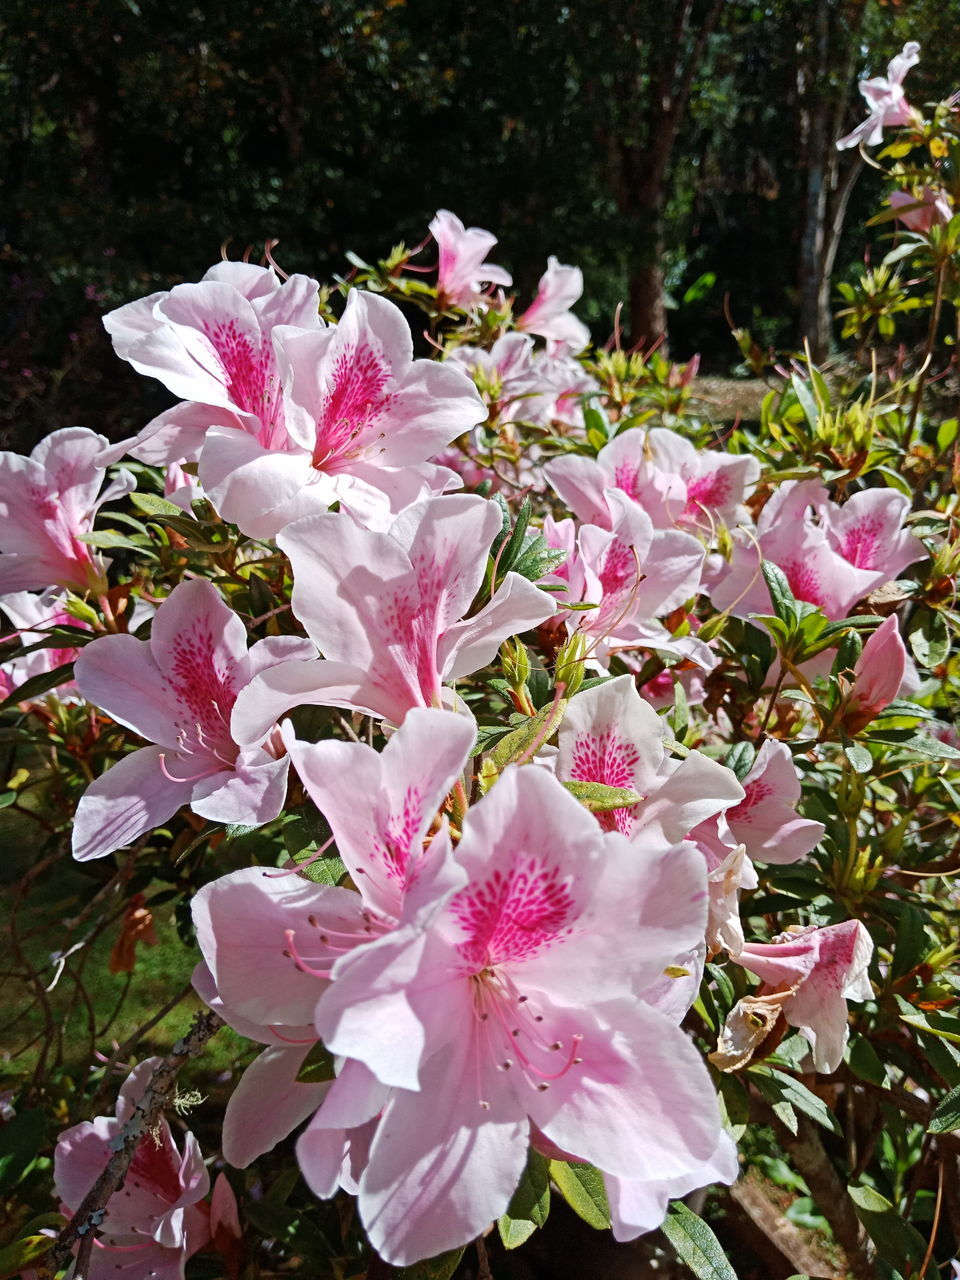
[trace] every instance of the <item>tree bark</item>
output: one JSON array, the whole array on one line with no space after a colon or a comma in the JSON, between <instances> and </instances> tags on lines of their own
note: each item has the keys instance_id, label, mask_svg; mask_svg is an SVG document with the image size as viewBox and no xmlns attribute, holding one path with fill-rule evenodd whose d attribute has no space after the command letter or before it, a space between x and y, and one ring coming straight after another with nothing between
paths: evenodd
<instances>
[{"instance_id":1,"label":"tree bark","mask_svg":"<svg viewBox=\"0 0 960 1280\"><path fill-rule=\"evenodd\" d=\"M808 54L797 67L803 83L801 128L804 140L804 163L806 174L803 229L798 267L799 319L799 344L808 341L813 358L819 362L828 354L832 333L831 276L842 232L847 206L861 164L858 157L852 160L841 178L836 139L840 136L858 50L857 38L866 6L866 0L850 0L846 3L829 0L817 0Z\"/></svg>"}]
</instances>

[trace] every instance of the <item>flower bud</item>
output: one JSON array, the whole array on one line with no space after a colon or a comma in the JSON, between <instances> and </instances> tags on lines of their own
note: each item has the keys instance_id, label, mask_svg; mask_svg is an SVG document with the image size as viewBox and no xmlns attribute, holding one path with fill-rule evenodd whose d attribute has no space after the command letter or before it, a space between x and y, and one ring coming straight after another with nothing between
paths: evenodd
<instances>
[{"instance_id":1,"label":"flower bud","mask_svg":"<svg viewBox=\"0 0 960 1280\"><path fill-rule=\"evenodd\" d=\"M558 652L555 663L554 678L555 684L563 683L565 687L565 696L569 698L575 694L581 686L584 675L584 664L587 647L587 637L580 632L572 634Z\"/></svg>"},{"instance_id":2,"label":"flower bud","mask_svg":"<svg viewBox=\"0 0 960 1280\"><path fill-rule=\"evenodd\" d=\"M504 641L501 647L500 654L505 678L511 689L518 693L524 689L530 673L530 662L525 645L518 639Z\"/></svg>"}]
</instances>

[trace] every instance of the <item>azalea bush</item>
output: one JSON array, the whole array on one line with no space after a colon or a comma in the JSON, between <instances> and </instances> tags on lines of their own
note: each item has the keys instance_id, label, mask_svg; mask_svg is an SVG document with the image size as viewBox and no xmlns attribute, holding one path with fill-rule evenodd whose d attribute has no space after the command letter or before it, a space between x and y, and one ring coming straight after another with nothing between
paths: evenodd
<instances>
[{"instance_id":1,"label":"azalea bush","mask_svg":"<svg viewBox=\"0 0 960 1280\"><path fill-rule=\"evenodd\" d=\"M265 260L218 262L201 280L130 302L104 317L118 357L169 389L177 403L119 445L82 426L55 430L27 457L0 453L0 604L9 623L3 666L4 822L18 871L5 903L11 1012L0 1155L5 1214L0 1276L512 1276L510 1252L547 1236L567 1208L663 1275L674 1265L711 1278L791 1273L932 1278L952 1256L959 1214L960 1030L956 944L960 746L956 733L957 422L937 384L956 385L958 130L953 101L925 115L906 102L902 80L919 51L909 44L882 79L864 84L870 118L839 145L886 146L887 291L845 289L844 323L858 350L834 371L737 340L767 382L757 422L715 425L686 366L653 349L594 344L575 312L582 274L551 256L533 301L514 295L490 234L441 209L423 242L323 284ZM927 313L928 338L884 369L867 352L909 312ZM146 1002L136 1000L156 944L175 959ZM740 1228L749 1215L773 1252L758 1258Z\"/></svg>"}]
</instances>

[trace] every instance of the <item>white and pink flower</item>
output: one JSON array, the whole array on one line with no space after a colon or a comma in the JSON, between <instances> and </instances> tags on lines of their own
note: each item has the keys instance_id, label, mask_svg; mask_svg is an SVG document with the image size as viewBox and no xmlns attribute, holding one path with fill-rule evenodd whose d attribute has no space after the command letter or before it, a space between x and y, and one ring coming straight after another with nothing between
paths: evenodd
<instances>
[{"instance_id":1,"label":"white and pink flower","mask_svg":"<svg viewBox=\"0 0 960 1280\"><path fill-rule=\"evenodd\" d=\"M209 1206L203 1201L209 1190L209 1175L195 1136L187 1131L180 1151L165 1118L160 1118L155 1129L140 1139L123 1187L110 1198L94 1248L89 1280L140 1280L147 1275L162 1280L183 1280L185 1261L210 1241ZM115 1152L113 1144L134 1114L134 1110L160 1060L153 1057L138 1064L121 1087L115 1116L100 1116L65 1130L59 1137L54 1158L54 1187L70 1213L76 1210Z\"/></svg>"},{"instance_id":2,"label":"white and pink flower","mask_svg":"<svg viewBox=\"0 0 960 1280\"><path fill-rule=\"evenodd\" d=\"M238 699L232 724L239 741L260 741L280 715L299 704L347 707L400 724L411 707L444 706L444 682L472 673L492 660L503 639L535 626L556 611L551 596L512 571L487 604L471 618L464 618L482 583L489 547L503 523L498 506L474 495L451 495L417 502L398 515L385 533L367 530L342 513L306 517L286 528L276 541L289 557L294 573L293 610L323 655L323 660L293 661L261 673Z\"/></svg>"},{"instance_id":3,"label":"white and pink flower","mask_svg":"<svg viewBox=\"0 0 960 1280\"><path fill-rule=\"evenodd\" d=\"M104 636L86 646L75 664L75 679L83 697L152 743L126 756L89 785L80 800L74 822L73 853L79 861L103 856L166 822L184 804L213 821L257 825L278 816L284 800L289 760L271 725L253 741L241 746L230 733L230 716L239 691L257 674L285 660L314 653L312 644L296 637L270 637L247 649L246 629L209 581L198 579L180 584L156 611L149 642L127 635Z\"/></svg>"},{"instance_id":4,"label":"white and pink flower","mask_svg":"<svg viewBox=\"0 0 960 1280\"><path fill-rule=\"evenodd\" d=\"M0 594L57 587L100 594L106 590L106 562L82 537L92 532L96 514L103 504L127 494L136 487L132 474L123 471L103 490L106 474L98 460L108 443L104 437L80 426L55 431L43 439L28 457L5 451L0 453Z\"/></svg>"},{"instance_id":5,"label":"white and pink flower","mask_svg":"<svg viewBox=\"0 0 960 1280\"><path fill-rule=\"evenodd\" d=\"M439 251L438 278L438 301L441 308L448 305L464 308L484 304L483 284L509 287L513 278L502 268L485 261L486 255L497 244L497 237L479 227L466 228L459 218L448 210L440 209L428 226L437 243Z\"/></svg>"}]
</instances>

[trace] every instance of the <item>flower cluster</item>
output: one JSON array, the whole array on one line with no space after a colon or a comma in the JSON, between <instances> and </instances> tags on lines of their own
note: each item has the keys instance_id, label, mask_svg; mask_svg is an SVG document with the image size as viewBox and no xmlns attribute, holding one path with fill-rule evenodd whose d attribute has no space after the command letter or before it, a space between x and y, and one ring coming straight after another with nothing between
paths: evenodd
<instances>
[{"instance_id":1,"label":"flower cluster","mask_svg":"<svg viewBox=\"0 0 960 1280\"><path fill-rule=\"evenodd\" d=\"M903 574L944 554L912 516L912 499L864 456L854 469L772 468L747 432L725 442L684 416L636 412L622 385L653 376L641 357L589 348L590 332L572 310L584 287L580 270L551 257L534 301L517 307L508 272L485 260L497 240L442 209L429 225L439 254L433 285L411 278L403 254L343 285L342 308L310 277L224 261L201 279L122 306L104 319L118 355L181 400L119 446L79 427L54 433L27 459L0 454L0 603L19 641L0 671L7 703L51 718L87 774L72 820L73 857L84 863L116 854L127 871L162 829L189 830L179 856L206 850L184 873L200 955L194 989L239 1035L262 1046L225 1106L222 1155L242 1170L294 1135L302 1177L315 1196L355 1195L366 1240L385 1262L402 1267L463 1246L512 1216L515 1193L532 1168L592 1165L614 1237L626 1241L661 1224L671 1199L739 1174L727 1091L719 1107L716 1079L759 1070L793 1027L805 1071L837 1072L849 1047L848 1000L867 1004L886 975L858 910L885 870L857 848L867 775L890 747L950 759L960 752L913 727L937 711L906 700L920 680L899 633ZM211 1237L207 1170L190 1135L181 1154L165 1121L105 1210L95 1273L175 1275ZM121 1091L117 1114L69 1128L57 1147L57 1191L70 1212L81 1202L150 1074L143 1062ZM909 44L883 82L867 82L872 117L842 146L912 120L900 84L917 51ZM796 368L781 399L782 422L828 419L819 372ZM113 530L93 529L99 506L132 494L130 472L103 479L125 454L135 459L140 488ZM236 858L250 830L287 837L299 823L307 837L277 854ZM422 354L393 294L429 312L434 351ZM888 737L867 737L878 716L900 716ZM895 839L885 818L870 847ZM931 671L931 645L912 652Z\"/></svg>"}]
</instances>

